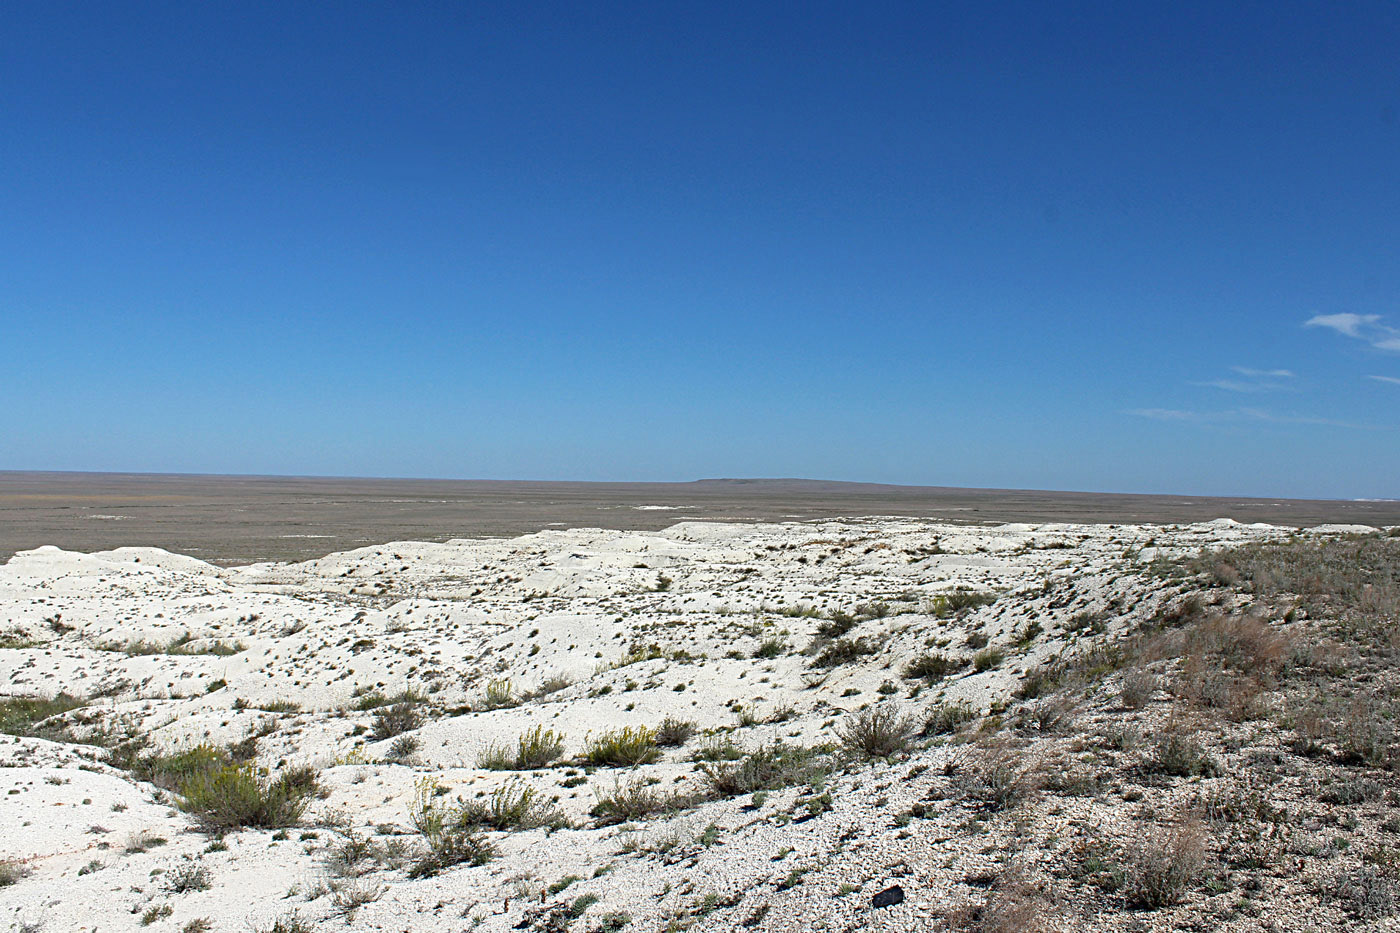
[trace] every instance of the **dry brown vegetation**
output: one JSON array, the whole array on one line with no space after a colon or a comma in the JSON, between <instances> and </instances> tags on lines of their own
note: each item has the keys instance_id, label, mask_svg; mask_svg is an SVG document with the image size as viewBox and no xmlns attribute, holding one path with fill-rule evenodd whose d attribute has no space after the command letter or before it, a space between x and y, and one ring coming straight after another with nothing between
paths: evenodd
<instances>
[{"instance_id":1,"label":"dry brown vegetation","mask_svg":"<svg viewBox=\"0 0 1400 933\"><path fill-rule=\"evenodd\" d=\"M968 743L950 767L951 790L984 821L979 828L1011 867L994 876L964 882L988 893L946 914L949 927L970 930L1033 929L1046 922L1062 929L1132 929L1147 921L1161 929L1349 928L1400 912L1400 749L1395 728L1400 692L1400 538L1370 535L1249 546L1151 566L1149 573L1173 589L1159 613L1129 631L1082 641L1078 649L1025 672L1015 707L972 726L942 723L927 731Z\"/></svg>"}]
</instances>

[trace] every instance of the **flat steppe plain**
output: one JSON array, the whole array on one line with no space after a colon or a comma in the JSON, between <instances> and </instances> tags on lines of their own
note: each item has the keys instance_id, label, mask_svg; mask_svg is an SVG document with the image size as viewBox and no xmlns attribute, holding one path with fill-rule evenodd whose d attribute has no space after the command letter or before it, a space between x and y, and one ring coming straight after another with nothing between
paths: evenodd
<instances>
[{"instance_id":1,"label":"flat steppe plain","mask_svg":"<svg viewBox=\"0 0 1400 933\"><path fill-rule=\"evenodd\" d=\"M895 516L974 524L1003 522L1190 523L1220 518L1305 527L1326 523L1400 524L1400 501L1290 500L899 486L802 480L706 480L688 483L575 483L16 472L0 472L0 561L17 551L46 544L86 551L126 546L155 546L225 566L262 560L304 560L367 545L402 540L442 542L454 538L508 537L553 528L585 527L656 532L681 520L761 522Z\"/></svg>"}]
</instances>

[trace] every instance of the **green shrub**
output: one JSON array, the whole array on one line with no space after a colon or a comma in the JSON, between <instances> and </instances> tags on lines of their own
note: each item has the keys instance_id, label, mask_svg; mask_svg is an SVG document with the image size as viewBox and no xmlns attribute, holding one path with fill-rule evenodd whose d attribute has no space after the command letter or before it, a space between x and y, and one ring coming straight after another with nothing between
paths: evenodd
<instances>
[{"instance_id":1,"label":"green shrub","mask_svg":"<svg viewBox=\"0 0 1400 933\"><path fill-rule=\"evenodd\" d=\"M415 705L410 702L400 702L381 707L375 712L372 736L377 742L400 735L418 728L421 724L422 718Z\"/></svg>"},{"instance_id":2,"label":"green shrub","mask_svg":"<svg viewBox=\"0 0 1400 933\"><path fill-rule=\"evenodd\" d=\"M655 731L648 728L631 726L605 732L588 742L584 755L589 763L598 766L633 766L656 761L660 756Z\"/></svg>"},{"instance_id":3,"label":"green shrub","mask_svg":"<svg viewBox=\"0 0 1400 933\"><path fill-rule=\"evenodd\" d=\"M733 761L744 757L744 751L728 737L710 736L691 754L690 760L698 762L715 761Z\"/></svg>"},{"instance_id":4,"label":"green shrub","mask_svg":"<svg viewBox=\"0 0 1400 933\"><path fill-rule=\"evenodd\" d=\"M85 705L85 701L64 693L60 693L51 699L39 698L12 698L0 700L0 733L22 736L30 736L63 740L68 737L65 726L45 722L50 719Z\"/></svg>"},{"instance_id":5,"label":"green shrub","mask_svg":"<svg viewBox=\"0 0 1400 933\"><path fill-rule=\"evenodd\" d=\"M534 770L548 767L563 756L563 735L537 725L520 736L514 748L492 745L483 750L478 757L478 766L492 770Z\"/></svg>"},{"instance_id":6,"label":"green shrub","mask_svg":"<svg viewBox=\"0 0 1400 933\"><path fill-rule=\"evenodd\" d=\"M837 639L824 646L810 665L812 668L826 669L854 662L861 657L876 653L878 648L864 637L854 639Z\"/></svg>"},{"instance_id":7,"label":"green shrub","mask_svg":"<svg viewBox=\"0 0 1400 933\"><path fill-rule=\"evenodd\" d=\"M491 680L485 690L483 705L484 710L492 710L511 707L519 705L519 700L515 695L514 688L510 679L506 678Z\"/></svg>"},{"instance_id":8,"label":"green shrub","mask_svg":"<svg viewBox=\"0 0 1400 933\"><path fill-rule=\"evenodd\" d=\"M851 631L857 624L856 619L850 614L843 611L833 610L829 615L827 621L818 625L817 632L820 637L833 639L844 635Z\"/></svg>"},{"instance_id":9,"label":"green shrub","mask_svg":"<svg viewBox=\"0 0 1400 933\"><path fill-rule=\"evenodd\" d=\"M204 743L177 752L138 757L132 768L134 776L141 780L148 781L165 790L177 791L186 782L194 778L220 769L232 763L232 757L227 749Z\"/></svg>"},{"instance_id":10,"label":"green shrub","mask_svg":"<svg viewBox=\"0 0 1400 933\"><path fill-rule=\"evenodd\" d=\"M696 727L694 722L681 720L668 715L655 730L655 740L657 745L670 747L684 745L695 732Z\"/></svg>"},{"instance_id":11,"label":"green shrub","mask_svg":"<svg viewBox=\"0 0 1400 933\"><path fill-rule=\"evenodd\" d=\"M437 801L441 788L432 778L425 778L416 783L414 800L410 807L410 820L423 837L428 851L421 856L409 870L409 877L418 878L430 876L446 868L459 864L482 865L494 858L497 852L482 836L474 825L462 820L460 810Z\"/></svg>"},{"instance_id":12,"label":"green shrub","mask_svg":"<svg viewBox=\"0 0 1400 933\"><path fill-rule=\"evenodd\" d=\"M720 764L707 764L702 767L715 793L724 796L733 796L767 790L775 790L798 784L811 783L822 780L829 770L829 761L818 749L789 745L776 740L772 745L760 748L738 761Z\"/></svg>"},{"instance_id":13,"label":"green shrub","mask_svg":"<svg viewBox=\"0 0 1400 933\"><path fill-rule=\"evenodd\" d=\"M786 644L781 638L771 637L761 642L751 655L752 659L772 659L780 656L788 649Z\"/></svg>"},{"instance_id":14,"label":"green shrub","mask_svg":"<svg viewBox=\"0 0 1400 933\"><path fill-rule=\"evenodd\" d=\"M923 679L930 682L935 682L953 674L967 666L967 659L950 657L941 653L926 653L910 661L903 670L903 677L910 679Z\"/></svg>"},{"instance_id":15,"label":"green shrub","mask_svg":"<svg viewBox=\"0 0 1400 933\"><path fill-rule=\"evenodd\" d=\"M409 868L408 876L415 879L431 876L449 867L464 864L474 866L484 865L498 855L496 849L477 832L456 828L451 828L428 840L428 851Z\"/></svg>"},{"instance_id":16,"label":"green shrub","mask_svg":"<svg viewBox=\"0 0 1400 933\"><path fill-rule=\"evenodd\" d=\"M419 738L415 736L406 734L396 737L390 747L387 759L394 762L405 762L415 754L421 745Z\"/></svg>"},{"instance_id":17,"label":"green shrub","mask_svg":"<svg viewBox=\"0 0 1400 933\"><path fill-rule=\"evenodd\" d=\"M931 614L944 618L957 614L963 614L997 601L997 593L981 593L964 589L959 589L954 591L936 596L929 607Z\"/></svg>"},{"instance_id":18,"label":"green shrub","mask_svg":"<svg viewBox=\"0 0 1400 933\"><path fill-rule=\"evenodd\" d=\"M307 768L288 769L274 779L265 776L251 763L224 765L216 769L194 773L181 782L178 789L185 810L195 815L207 829L215 831L248 827L273 828L297 825L317 785L315 770Z\"/></svg>"},{"instance_id":19,"label":"green shrub","mask_svg":"<svg viewBox=\"0 0 1400 933\"><path fill-rule=\"evenodd\" d=\"M456 817L460 826L467 828L478 825L502 831L523 830L545 826L558 827L568 824L562 812L536 789L516 780L512 780L493 791L488 804L468 803L463 806Z\"/></svg>"}]
</instances>

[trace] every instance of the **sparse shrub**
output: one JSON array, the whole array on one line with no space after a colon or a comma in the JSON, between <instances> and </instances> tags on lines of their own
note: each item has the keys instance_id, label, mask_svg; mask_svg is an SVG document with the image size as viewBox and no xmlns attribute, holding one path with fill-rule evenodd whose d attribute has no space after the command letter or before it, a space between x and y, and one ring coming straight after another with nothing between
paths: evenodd
<instances>
[{"instance_id":1,"label":"sparse shrub","mask_svg":"<svg viewBox=\"0 0 1400 933\"><path fill-rule=\"evenodd\" d=\"M309 769L288 769L274 779L264 777L253 764L227 764L215 770L195 773L180 783L179 790L186 811L196 815L208 830L221 830L245 827L275 828L294 825L299 821L316 786L315 772Z\"/></svg>"},{"instance_id":2,"label":"sparse shrub","mask_svg":"<svg viewBox=\"0 0 1400 933\"><path fill-rule=\"evenodd\" d=\"M572 679L565 675L557 674L543 680L532 694L536 697L543 697L560 691L572 685Z\"/></svg>"},{"instance_id":3,"label":"sparse shrub","mask_svg":"<svg viewBox=\"0 0 1400 933\"><path fill-rule=\"evenodd\" d=\"M694 797L678 793L667 794L657 790L640 778L634 778L626 782L616 779L610 791L601 791L595 788L596 803L589 813L603 825L646 819L661 814L693 805L696 801Z\"/></svg>"},{"instance_id":4,"label":"sparse shrub","mask_svg":"<svg viewBox=\"0 0 1400 933\"><path fill-rule=\"evenodd\" d=\"M420 746L420 740L414 735L399 735L391 745L388 756L391 761L400 762L406 761L416 753Z\"/></svg>"},{"instance_id":5,"label":"sparse shrub","mask_svg":"<svg viewBox=\"0 0 1400 933\"><path fill-rule=\"evenodd\" d=\"M589 740L583 754L590 764L601 766L626 767L653 762L660 757L655 731L646 727L628 727L605 732Z\"/></svg>"},{"instance_id":6,"label":"sparse shrub","mask_svg":"<svg viewBox=\"0 0 1400 933\"><path fill-rule=\"evenodd\" d=\"M257 933L314 933L312 923L302 919L296 912L290 912L274 919L270 926L256 928Z\"/></svg>"},{"instance_id":7,"label":"sparse shrub","mask_svg":"<svg viewBox=\"0 0 1400 933\"><path fill-rule=\"evenodd\" d=\"M943 653L924 653L910 661L903 669L903 677L910 679L923 679L932 683L951 675L967 666L967 659L949 657Z\"/></svg>"},{"instance_id":8,"label":"sparse shrub","mask_svg":"<svg viewBox=\"0 0 1400 933\"><path fill-rule=\"evenodd\" d=\"M984 672L1001 666L1005 658L1004 652L999 648L987 648L976 653L973 658L973 666L976 672Z\"/></svg>"},{"instance_id":9,"label":"sparse shrub","mask_svg":"<svg viewBox=\"0 0 1400 933\"><path fill-rule=\"evenodd\" d=\"M941 735L954 733L964 724L976 719L979 713L964 699L950 703L940 703L931 708L924 724L923 734L927 736Z\"/></svg>"},{"instance_id":10,"label":"sparse shrub","mask_svg":"<svg viewBox=\"0 0 1400 933\"><path fill-rule=\"evenodd\" d=\"M774 790L798 784L815 782L824 778L829 768L829 763L819 750L775 741L772 745L762 747L738 761L719 764L707 764L702 766L714 791L721 796L733 796L767 790Z\"/></svg>"},{"instance_id":11,"label":"sparse shrub","mask_svg":"<svg viewBox=\"0 0 1400 933\"><path fill-rule=\"evenodd\" d=\"M665 747L681 746L693 736L696 730L695 722L691 721L681 720L668 715L655 730L655 741L657 745Z\"/></svg>"},{"instance_id":12,"label":"sparse shrub","mask_svg":"<svg viewBox=\"0 0 1400 933\"><path fill-rule=\"evenodd\" d=\"M13 885L31 873L30 868L24 863L14 860L0 860L0 887L7 887Z\"/></svg>"},{"instance_id":13,"label":"sparse shrub","mask_svg":"<svg viewBox=\"0 0 1400 933\"><path fill-rule=\"evenodd\" d=\"M1073 723L1075 715L1075 705L1070 695L1058 694L1037 701L1029 709L1029 718L1041 733L1050 733L1066 730Z\"/></svg>"},{"instance_id":14,"label":"sparse shrub","mask_svg":"<svg viewBox=\"0 0 1400 933\"><path fill-rule=\"evenodd\" d=\"M1346 715L1342 716L1336 724L1336 735L1339 757L1344 763L1381 767L1389 763L1393 756L1392 742L1394 738L1394 728L1385 711L1369 697L1360 697L1352 703Z\"/></svg>"},{"instance_id":15,"label":"sparse shrub","mask_svg":"<svg viewBox=\"0 0 1400 933\"><path fill-rule=\"evenodd\" d=\"M168 917L173 914L173 907L168 904L161 904L159 905L153 905L146 909L143 914L140 922L142 926L148 926Z\"/></svg>"},{"instance_id":16,"label":"sparse shrub","mask_svg":"<svg viewBox=\"0 0 1400 933\"><path fill-rule=\"evenodd\" d=\"M815 668L826 669L854 662L863 656L874 654L878 649L874 644L863 638L854 639L837 639L824 646L809 666Z\"/></svg>"},{"instance_id":17,"label":"sparse shrub","mask_svg":"<svg viewBox=\"0 0 1400 933\"><path fill-rule=\"evenodd\" d=\"M1014 695L1020 699L1035 699L1048 694L1059 688L1067 675L1067 667L1063 661L1056 660L1041 664L1027 671L1022 677L1021 682Z\"/></svg>"},{"instance_id":18,"label":"sparse shrub","mask_svg":"<svg viewBox=\"0 0 1400 933\"><path fill-rule=\"evenodd\" d=\"M567 822L559 809L536 789L516 779L512 779L492 792L488 803L470 802L464 804L453 813L451 818L458 828L469 829L478 826L504 831L524 830L545 826L562 826Z\"/></svg>"},{"instance_id":19,"label":"sparse shrub","mask_svg":"<svg viewBox=\"0 0 1400 933\"><path fill-rule=\"evenodd\" d=\"M1022 757L1005 745L995 745L982 748L966 756L956 767L955 782L965 796L979 801L990 810L1008 810L1033 797L1040 789L1043 778L1033 763L1023 762Z\"/></svg>"},{"instance_id":20,"label":"sparse shrub","mask_svg":"<svg viewBox=\"0 0 1400 933\"><path fill-rule=\"evenodd\" d=\"M1124 673L1120 694L1123 705L1129 709L1143 709L1160 687L1160 680L1156 675L1144 668L1138 667Z\"/></svg>"},{"instance_id":21,"label":"sparse shrub","mask_svg":"<svg viewBox=\"0 0 1400 933\"><path fill-rule=\"evenodd\" d=\"M1158 737L1148 763L1150 770L1164 774L1183 777L1214 774L1218 770L1218 766L1193 733L1175 723L1170 723Z\"/></svg>"},{"instance_id":22,"label":"sparse shrub","mask_svg":"<svg viewBox=\"0 0 1400 933\"><path fill-rule=\"evenodd\" d=\"M548 767L563 756L563 735L537 725L520 736L514 749L498 746L488 746L478 757L478 766L492 770L535 770Z\"/></svg>"},{"instance_id":23,"label":"sparse shrub","mask_svg":"<svg viewBox=\"0 0 1400 933\"><path fill-rule=\"evenodd\" d=\"M1376 920L1393 915L1400 907L1400 896L1392 879L1371 865L1363 865L1355 869L1343 872L1336 878L1331 891L1332 899L1340 902L1356 918L1362 920Z\"/></svg>"},{"instance_id":24,"label":"sparse shrub","mask_svg":"<svg viewBox=\"0 0 1400 933\"><path fill-rule=\"evenodd\" d=\"M385 886L368 883L362 880L343 881L331 881L332 896L331 901L332 908L349 922L353 919L355 913L364 905L379 900L387 890Z\"/></svg>"},{"instance_id":25,"label":"sparse shrub","mask_svg":"<svg viewBox=\"0 0 1400 933\"><path fill-rule=\"evenodd\" d=\"M908 751L920 730L917 720L913 716L902 715L898 709L891 706L870 707L850 716L837 731L843 746L850 752L863 757L887 757Z\"/></svg>"},{"instance_id":26,"label":"sparse shrub","mask_svg":"<svg viewBox=\"0 0 1400 933\"><path fill-rule=\"evenodd\" d=\"M780 638L770 637L761 642L751 655L752 659L771 659L781 656L787 649L786 642Z\"/></svg>"},{"instance_id":27,"label":"sparse shrub","mask_svg":"<svg viewBox=\"0 0 1400 933\"><path fill-rule=\"evenodd\" d=\"M1180 903L1189 889L1200 877L1204 864L1205 831L1199 822L1192 820L1165 834L1160 829L1129 849L1125 860L1127 897L1130 904L1147 909L1155 909Z\"/></svg>"},{"instance_id":28,"label":"sparse shrub","mask_svg":"<svg viewBox=\"0 0 1400 933\"><path fill-rule=\"evenodd\" d=\"M184 862L167 871L164 880L164 887L168 894L179 894L206 890L210 887L209 874L207 869L193 862Z\"/></svg>"},{"instance_id":29,"label":"sparse shrub","mask_svg":"<svg viewBox=\"0 0 1400 933\"><path fill-rule=\"evenodd\" d=\"M1383 796L1385 787L1378 782L1360 775L1343 772L1337 775L1337 779L1325 787L1317 796L1322 802L1346 806L1352 806L1378 799Z\"/></svg>"},{"instance_id":30,"label":"sparse shrub","mask_svg":"<svg viewBox=\"0 0 1400 933\"><path fill-rule=\"evenodd\" d=\"M519 700L515 695L513 684L509 678L500 678L489 681L484 694L483 709L490 710L513 707L519 704Z\"/></svg>"},{"instance_id":31,"label":"sparse shrub","mask_svg":"<svg viewBox=\"0 0 1400 933\"><path fill-rule=\"evenodd\" d=\"M984 901L952 909L945 917L952 929L978 933L1037 933L1045 929L1045 897L1018 867L1013 866L996 878Z\"/></svg>"},{"instance_id":32,"label":"sparse shrub","mask_svg":"<svg viewBox=\"0 0 1400 933\"><path fill-rule=\"evenodd\" d=\"M401 702L380 708L375 712L372 735L377 742L400 735L418 728L421 724L422 718L415 705L410 702Z\"/></svg>"}]
</instances>

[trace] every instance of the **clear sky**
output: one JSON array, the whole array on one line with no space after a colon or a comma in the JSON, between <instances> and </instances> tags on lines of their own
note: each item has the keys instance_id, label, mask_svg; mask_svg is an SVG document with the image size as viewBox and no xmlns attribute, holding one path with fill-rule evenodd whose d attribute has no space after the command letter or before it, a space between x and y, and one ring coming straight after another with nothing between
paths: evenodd
<instances>
[{"instance_id":1,"label":"clear sky","mask_svg":"<svg viewBox=\"0 0 1400 933\"><path fill-rule=\"evenodd\" d=\"M788 476L941 485L1339 497L1400 497L1400 3L1139 3L264 3L9 3L0 28L0 468L556 479L677 480L724 476Z\"/></svg>"}]
</instances>

